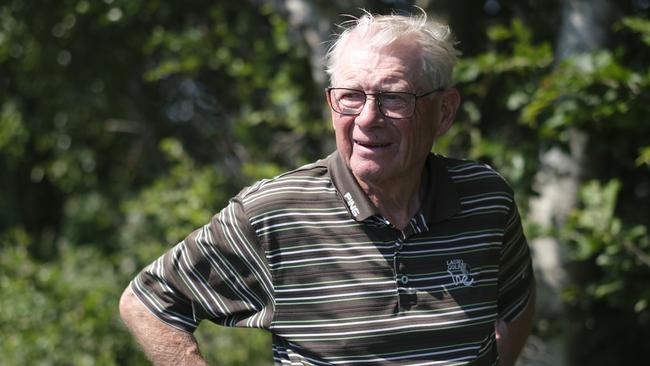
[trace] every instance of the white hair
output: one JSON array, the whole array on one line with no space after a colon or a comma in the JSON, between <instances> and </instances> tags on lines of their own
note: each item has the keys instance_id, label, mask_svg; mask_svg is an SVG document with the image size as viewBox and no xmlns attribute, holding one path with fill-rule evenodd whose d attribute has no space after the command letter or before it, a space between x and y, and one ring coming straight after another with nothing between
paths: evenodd
<instances>
[{"instance_id":1,"label":"white hair","mask_svg":"<svg viewBox=\"0 0 650 366\"><path fill-rule=\"evenodd\" d=\"M422 75L431 88L445 88L452 85L452 72L460 52L455 49L453 36L449 26L432 20L427 20L427 14L421 9L421 14L408 16L395 14L387 15L374 15L364 10L365 15L342 23L340 27L344 29L342 33L338 35L329 48L326 57L326 71L330 78L330 83L334 83L338 62L353 36L363 39L364 44L379 49L386 47L397 41L407 40L416 44L421 52Z\"/></svg>"}]
</instances>

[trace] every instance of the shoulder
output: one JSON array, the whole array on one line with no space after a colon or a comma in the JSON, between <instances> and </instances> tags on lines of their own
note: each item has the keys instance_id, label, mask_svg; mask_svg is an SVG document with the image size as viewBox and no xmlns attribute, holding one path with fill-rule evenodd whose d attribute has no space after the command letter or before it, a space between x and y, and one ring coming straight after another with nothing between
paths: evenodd
<instances>
[{"instance_id":1,"label":"shoulder","mask_svg":"<svg viewBox=\"0 0 650 366\"><path fill-rule=\"evenodd\" d=\"M331 180L326 159L322 159L317 161L268 179L261 180L248 187L244 188L236 197L243 204L247 211L251 211L268 210L274 207L278 207L291 204L296 202L311 201L317 201L336 193Z\"/></svg>"},{"instance_id":2,"label":"shoulder","mask_svg":"<svg viewBox=\"0 0 650 366\"><path fill-rule=\"evenodd\" d=\"M469 191L474 193L494 191L498 191L512 195L512 188L505 178L501 174L488 164L470 160L452 158L436 155L436 159L446 168L449 177L452 182L463 191Z\"/></svg>"}]
</instances>

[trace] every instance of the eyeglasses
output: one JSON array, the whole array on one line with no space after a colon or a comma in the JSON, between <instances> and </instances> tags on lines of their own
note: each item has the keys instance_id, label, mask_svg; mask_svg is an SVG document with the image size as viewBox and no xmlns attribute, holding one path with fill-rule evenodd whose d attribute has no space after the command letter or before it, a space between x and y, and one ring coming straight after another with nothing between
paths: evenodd
<instances>
[{"instance_id":1,"label":"eyeglasses","mask_svg":"<svg viewBox=\"0 0 650 366\"><path fill-rule=\"evenodd\" d=\"M393 119L402 119L409 118L414 115L416 107L416 103L418 99L444 90L444 88L439 88L420 95L414 93L404 92L386 92L382 91L374 93L366 93L360 90L345 88L326 88L327 94L331 106L334 111L341 114L355 116L361 113L367 101L367 96L374 96L377 102L378 108L381 114L385 117Z\"/></svg>"}]
</instances>

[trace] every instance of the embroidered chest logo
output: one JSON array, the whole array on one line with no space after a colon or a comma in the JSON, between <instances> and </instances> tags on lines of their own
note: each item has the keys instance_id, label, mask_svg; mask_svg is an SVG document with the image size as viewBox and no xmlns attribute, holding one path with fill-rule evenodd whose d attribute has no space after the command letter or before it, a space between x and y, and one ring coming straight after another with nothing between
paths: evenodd
<instances>
[{"instance_id":1,"label":"embroidered chest logo","mask_svg":"<svg viewBox=\"0 0 650 366\"><path fill-rule=\"evenodd\" d=\"M354 217L358 216L360 212L359 211L354 200L353 199L350 193L349 192L344 195L344 197L346 202L351 212Z\"/></svg>"},{"instance_id":2,"label":"embroidered chest logo","mask_svg":"<svg viewBox=\"0 0 650 366\"><path fill-rule=\"evenodd\" d=\"M474 278L472 277L471 270L470 266L461 259L453 259L447 261L447 271L452 279L453 284L457 286L462 285L467 286L471 286L474 282Z\"/></svg>"}]
</instances>

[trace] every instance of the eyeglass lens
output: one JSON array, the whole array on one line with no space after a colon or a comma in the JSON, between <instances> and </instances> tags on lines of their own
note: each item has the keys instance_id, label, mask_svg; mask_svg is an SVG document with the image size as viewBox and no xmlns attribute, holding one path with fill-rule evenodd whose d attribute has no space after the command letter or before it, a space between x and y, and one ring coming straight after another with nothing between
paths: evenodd
<instances>
[{"instance_id":1,"label":"eyeglass lens","mask_svg":"<svg viewBox=\"0 0 650 366\"><path fill-rule=\"evenodd\" d=\"M388 118L409 118L413 113L414 109L415 97L413 94L397 92L381 92L372 94L376 99L381 113ZM360 114L364 107L367 100L367 94L361 91L345 89L331 89L330 91L335 111L344 114L355 115Z\"/></svg>"}]
</instances>

